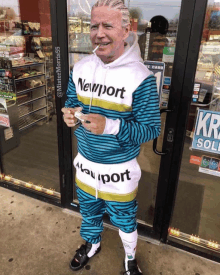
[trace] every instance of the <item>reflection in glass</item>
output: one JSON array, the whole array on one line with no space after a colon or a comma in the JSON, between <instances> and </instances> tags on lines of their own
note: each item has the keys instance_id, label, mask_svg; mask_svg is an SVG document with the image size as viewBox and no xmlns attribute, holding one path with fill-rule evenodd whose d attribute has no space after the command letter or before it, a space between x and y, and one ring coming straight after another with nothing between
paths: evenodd
<instances>
[{"instance_id":1,"label":"reflection in glass","mask_svg":"<svg viewBox=\"0 0 220 275\"><path fill-rule=\"evenodd\" d=\"M57 136L55 110L55 95L53 71L52 48L52 44L49 0L45 3L41 0L29 4L23 1L14 1L5 2L0 8L0 101L6 109L9 120L9 125L5 128L3 115L0 116L1 146L3 157L4 174L0 175L8 182L50 195L60 198L58 163L58 155Z\"/></svg>"},{"instance_id":2,"label":"reflection in glass","mask_svg":"<svg viewBox=\"0 0 220 275\"><path fill-rule=\"evenodd\" d=\"M219 232L220 224L219 214L220 208L220 203L219 199L220 193L220 187L219 183L220 169L219 133L220 109L220 34L219 26L220 18L220 5L214 1L209 1L207 9L197 67L188 120L183 154L176 200L172 219L171 228L179 228L179 239L198 244L206 249L220 252L220 246L216 243L220 242ZM197 236L197 240L193 239L192 234ZM202 119L204 127L200 128ZM174 236L171 232L171 236Z\"/></svg>"}]
</instances>

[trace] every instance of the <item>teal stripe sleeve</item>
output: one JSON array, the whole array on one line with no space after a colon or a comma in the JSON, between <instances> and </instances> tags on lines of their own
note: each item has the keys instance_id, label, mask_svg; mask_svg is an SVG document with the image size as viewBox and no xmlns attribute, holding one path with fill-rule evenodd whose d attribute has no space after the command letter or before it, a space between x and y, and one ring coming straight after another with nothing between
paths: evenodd
<instances>
[{"instance_id":1,"label":"teal stripe sleeve","mask_svg":"<svg viewBox=\"0 0 220 275\"><path fill-rule=\"evenodd\" d=\"M116 136L120 146L125 147L124 146L141 144L150 140L154 139L159 136L161 128L161 123L160 116L158 95L157 91L156 78L151 75L143 81L133 94L132 114L134 119L130 121L120 118L121 121L119 133Z\"/></svg>"}]
</instances>

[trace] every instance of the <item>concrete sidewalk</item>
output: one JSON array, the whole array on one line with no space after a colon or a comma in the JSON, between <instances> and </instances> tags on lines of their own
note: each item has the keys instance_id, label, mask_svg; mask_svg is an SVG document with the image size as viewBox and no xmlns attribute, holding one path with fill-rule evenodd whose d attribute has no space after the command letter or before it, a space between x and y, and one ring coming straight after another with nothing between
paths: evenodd
<instances>
[{"instance_id":1,"label":"concrete sidewalk","mask_svg":"<svg viewBox=\"0 0 220 275\"><path fill-rule=\"evenodd\" d=\"M124 257L123 247L117 231L105 228L103 233L102 250L100 254L93 258L83 270L74 272L69 269L69 262L78 246L82 241L79 233L80 229L81 219L65 212L60 208L0 187L0 275L74 275L72 274L81 275L118 275L123 274L122 262ZM158 245L150 244L142 240L138 240L137 258L144 275L220 275L220 265L202 258L195 256L165 245Z\"/></svg>"}]
</instances>

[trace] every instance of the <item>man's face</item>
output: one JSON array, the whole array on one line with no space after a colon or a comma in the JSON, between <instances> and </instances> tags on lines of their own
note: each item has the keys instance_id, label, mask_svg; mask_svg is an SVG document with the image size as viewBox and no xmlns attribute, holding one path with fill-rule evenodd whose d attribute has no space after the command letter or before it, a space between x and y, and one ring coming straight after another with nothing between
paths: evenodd
<instances>
[{"instance_id":1,"label":"man's face","mask_svg":"<svg viewBox=\"0 0 220 275\"><path fill-rule=\"evenodd\" d=\"M96 55L101 58L104 63L112 62L122 55L124 51L124 40L128 37L129 33L129 27L131 26L126 27L122 27L122 15L120 11L112 9L103 5L102 7L96 7L92 10L91 17L91 25L90 38L92 43L93 49L97 47L100 43L100 46L96 52Z\"/></svg>"}]
</instances>

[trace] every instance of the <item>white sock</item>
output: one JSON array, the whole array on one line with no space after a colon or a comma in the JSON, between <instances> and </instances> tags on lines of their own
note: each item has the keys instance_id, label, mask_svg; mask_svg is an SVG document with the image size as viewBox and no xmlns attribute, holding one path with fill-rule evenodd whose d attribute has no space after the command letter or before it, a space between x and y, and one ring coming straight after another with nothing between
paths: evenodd
<instances>
[{"instance_id":1,"label":"white sock","mask_svg":"<svg viewBox=\"0 0 220 275\"><path fill-rule=\"evenodd\" d=\"M94 255L96 251L99 247L100 246L100 242L96 244L92 244L92 245L91 249L87 255L90 259L93 255Z\"/></svg>"},{"instance_id":2,"label":"white sock","mask_svg":"<svg viewBox=\"0 0 220 275\"><path fill-rule=\"evenodd\" d=\"M131 233L126 233L122 231L119 228L119 233L120 237L121 237L125 252L125 269L128 270L128 266L127 264L129 260L134 260L135 258L136 249L137 243L137 236L138 238L137 230Z\"/></svg>"}]
</instances>

